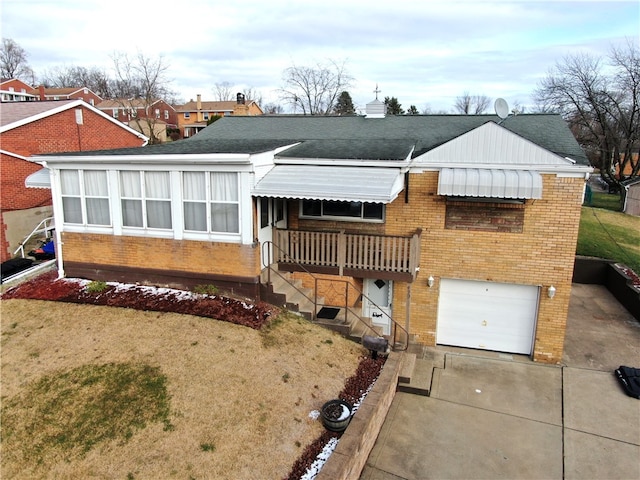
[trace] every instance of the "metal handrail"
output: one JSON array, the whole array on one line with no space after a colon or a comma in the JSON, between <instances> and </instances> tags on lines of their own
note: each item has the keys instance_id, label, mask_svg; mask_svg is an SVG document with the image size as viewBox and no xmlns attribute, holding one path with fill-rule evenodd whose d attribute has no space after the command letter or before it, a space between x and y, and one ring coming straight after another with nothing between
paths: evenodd
<instances>
[{"instance_id":1,"label":"metal handrail","mask_svg":"<svg viewBox=\"0 0 640 480\"><path fill-rule=\"evenodd\" d=\"M277 249L288 260L314 279L314 298L312 299L305 293L278 271L273 269L270 260L265 263L267 270L267 282L271 285L271 272L275 273L289 284L297 291L314 304L314 317L317 312L318 282L320 279L282 249L271 241L267 241L262 243L262 259L271 259L270 251L265 252L265 247ZM346 284L345 305L345 321L347 321L349 312L361 323L368 329L378 336L378 332L348 305L348 291L349 287L355 289L359 296L366 299L390 320L393 326L393 346L397 346L397 339L398 327L405 334L406 341L400 351L406 351L409 344L409 332L359 289L346 280L332 279L331 282L340 282Z\"/></svg>"},{"instance_id":2,"label":"metal handrail","mask_svg":"<svg viewBox=\"0 0 640 480\"><path fill-rule=\"evenodd\" d=\"M24 247L31 238L37 234L41 233L45 233L46 238L50 238L48 234L50 231L55 229L54 217L47 217L40 222L24 240L20 243L19 247L15 250L13 254L15 255L19 252L21 253L21 257L25 258Z\"/></svg>"}]
</instances>

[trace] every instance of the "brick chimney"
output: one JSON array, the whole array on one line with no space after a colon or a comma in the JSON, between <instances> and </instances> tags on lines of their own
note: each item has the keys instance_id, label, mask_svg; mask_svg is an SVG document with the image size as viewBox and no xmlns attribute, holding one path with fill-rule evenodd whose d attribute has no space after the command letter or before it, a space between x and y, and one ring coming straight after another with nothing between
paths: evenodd
<instances>
[{"instance_id":1,"label":"brick chimney","mask_svg":"<svg viewBox=\"0 0 640 480\"><path fill-rule=\"evenodd\" d=\"M45 93L45 89L44 85L40 85L38 88L39 95L39 99L40 101L44 101L46 100Z\"/></svg>"}]
</instances>

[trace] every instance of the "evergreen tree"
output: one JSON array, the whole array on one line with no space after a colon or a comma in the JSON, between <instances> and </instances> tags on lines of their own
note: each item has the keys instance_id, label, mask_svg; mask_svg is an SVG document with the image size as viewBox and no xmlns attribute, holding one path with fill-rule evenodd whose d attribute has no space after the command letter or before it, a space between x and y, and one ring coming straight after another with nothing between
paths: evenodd
<instances>
[{"instance_id":1,"label":"evergreen tree","mask_svg":"<svg viewBox=\"0 0 640 480\"><path fill-rule=\"evenodd\" d=\"M415 105L411 105L407 111L407 115L418 115L419 113L417 108Z\"/></svg>"},{"instance_id":2,"label":"evergreen tree","mask_svg":"<svg viewBox=\"0 0 640 480\"><path fill-rule=\"evenodd\" d=\"M343 91L338 98L335 106L334 113L338 115L351 115L355 114L355 108L353 104L352 99L350 95L347 91Z\"/></svg>"},{"instance_id":3,"label":"evergreen tree","mask_svg":"<svg viewBox=\"0 0 640 480\"><path fill-rule=\"evenodd\" d=\"M387 114L394 115L402 115L405 113L401 106L396 97L385 97L384 102L386 106L387 110Z\"/></svg>"}]
</instances>

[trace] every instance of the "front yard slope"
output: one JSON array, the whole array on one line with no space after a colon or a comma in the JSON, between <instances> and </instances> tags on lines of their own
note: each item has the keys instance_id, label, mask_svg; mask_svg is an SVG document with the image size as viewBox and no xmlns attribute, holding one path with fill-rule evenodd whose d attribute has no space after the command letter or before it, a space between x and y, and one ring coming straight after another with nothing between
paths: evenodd
<instances>
[{"instance_id":1,"label":"front yard slope","mask_svg":"<svg viewBox=\"0 0 640 480\"><path fill-rule=\"evenodd\" d=\"M233 479L284 478L304 449L324 431L320 422L309 417L309 413L338 395L366 352L358 345L290 314L276 314L262 330L191 315L37 300L3 299L1 333L2 417L2 478L110 478L133 479L154 478ZM104 434L70 436L69 424ZM38 439L37 452L25 436L30 432ZM111 415L97 415L96 404L110 409ZM52 419L66 419L62 427ZM148 380L147 388L135 388ZM141 404L149 415L141 415Z\"/></svg>"}]
</instances>

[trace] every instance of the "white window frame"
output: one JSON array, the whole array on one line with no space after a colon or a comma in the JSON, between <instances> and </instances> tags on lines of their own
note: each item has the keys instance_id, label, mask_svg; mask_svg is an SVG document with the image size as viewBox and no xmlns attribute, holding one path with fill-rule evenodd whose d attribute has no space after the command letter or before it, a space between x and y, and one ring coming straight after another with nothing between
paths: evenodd
<instances>
[{"instance_id":1,"label":"white window frame","mask_svg":"<svg viewBox=\"0 0 640 480\"><path fill-rule=\"evenodd\" d=\"M190 112L184 112L184 114L183 114L185 119L190 119Z\"/></svg>"},{"instance_id":2,"label":"white window frame","mask_svg":"<svg viewBox=\"0 0 640 480\"><path fill-rule=\"evenodd\" d=\"M241 207L241 193L240 176L238 172L208 172L181 172L181 177L183 188L182 204L183 218L183 224L185 235L192 234L199 235L203 234L239 236L242 230ZM227 205L236 206L237 224L237 231L228 231L214 230L212 213L214 205ZM213 176L218 174L232 174L236 176L235 180L236 198L231 200L213 199L213 186L214 181ZM205 208L205 214L206 230L187 230L186 223L185 204L204 204ZM185 181L186 174L195 174L204 175L205 181L204 188L205 198L195 199L186 198L187 196Z\"/></svg>"},{"instance_id":3,"label":"white window frame","mask_svg":"<svg viewBox=\"0 0 640 480\"><path fill-rule=\"evenodd\" d=\"M122 206L125 201L134 202L140 202L141 217L142 225L124 225L124 213L122 216L122 230L129 230L170 231L173 229L174 219L172 204L172 199L173 195L171 181L171 172L164 170L160 171L138 170L128 170L126 171L121 171L119 175L119 199ZM148 189L146 183L146 174L163 173L167 174L169 190L168 197L155 197L148 193ZM150 214L149 207L151 203L169 203L169 208L170 216L169 220L170 226L164 227L149 226L149 222ZM122 173L138 173L138 185L140 196L136 196L130 195L126 196L122 193L124 189ZM123 212L125 207L121 207Z\"/></svg>"},{"instance_id":4,"label":"white window frame","mask_svg":"<svg viewBox=\"0 0 640 480\"><path fill-rule=\"evenodd\" d=\"M65 225L70 225L82 227L95 228L103 230L112 228L113 222L113 211L110 199L110 188L107 170L91 169L69 169L62 172L76 172L78 176L78 193L63 193L63 183L61 179L61 188L60 188L62 203L63 221ZM89 223L88 204L88 200L106 200L108 205L108 223ZM106 196L88 193L85 178L85 172L100 172L104 173L105 184L107 193ZM68 222L64 214L64 198L69 199L77 199L80 203L81 222Z\"/></svg>"},{"instance_id":5,"label":"white window frame","mask_svg":"<svg viewBox=\"0 0 640 480\"><path fill-rule=\"evenodd\" d=\"M109 196L109 216L111 225L92 225L84 223L60 223L60 232L84 233L171 239L243 244L250 245L254 243L253 218L253 205L251 197L252 173L246 165L238 169L228 165L214 166L204 169L198 166L172 165L130 165L110 166L105 169L92 168L87 165L70 165L58 168L51 164L52 174L52 194L54 202L54 215L62 220L64 217L61 172L71 170L81 172L89 170L101 170L106 171ZM203 172L210 177L211 173L222 172L235 174L238 184L237 199L231 202L237 204L238 226L239 232L233 233L202 231L188 231L184 229L183 172ZM149 228L124 226L124 215L121 192L121 172L169 172L170 203L172 228ZM79 207L84 209L82 219L86 219L86 205ZM209 188L207 200L212 199ZM83 196L80 202L87 202ZM136 181L141 182L139 175Z\"/></svg>"}]
</instances>

